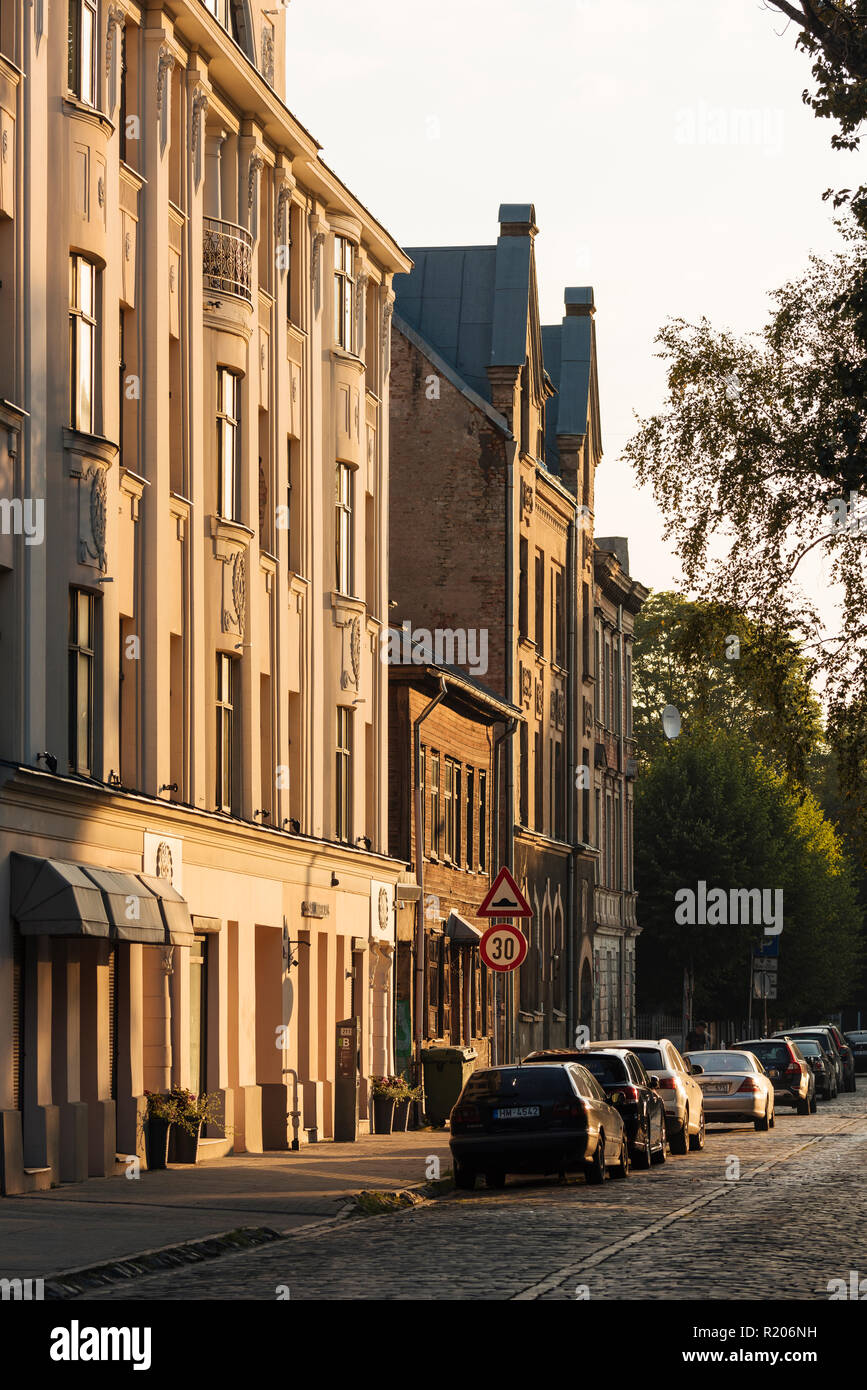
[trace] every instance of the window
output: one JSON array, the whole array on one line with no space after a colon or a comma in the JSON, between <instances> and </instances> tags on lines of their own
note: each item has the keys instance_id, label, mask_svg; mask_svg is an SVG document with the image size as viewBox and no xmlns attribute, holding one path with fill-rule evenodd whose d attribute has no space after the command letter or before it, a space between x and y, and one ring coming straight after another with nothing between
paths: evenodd
<instances>
[{"instance_id":1,"label":"window","mask_svg":"<svg viewBox=\"0 0 867 1390\"><path fill-rule=\"evenodd\" d=\"M227 520L237 520L238 498L238 458L239 446L240 378L234 373L224 368L218 368L218 388L217 421L219 472L218 483L218 515Z\"/></svg>"},{"instance_id":2,"label":"window","mask_svg":"<svg viewBox=\"0 0 867 1390\"><path fill-rule=\"evenodd\" d=\"M474 821L475 817L474 796L474 782L475 776L473 768L467 768L466 773L466 832L465 836L466 864L468 869L473 871L475 867L474 852Z\"/></svg>"},{"instance_id":3,"label":"window","mask_svg":"<svg viewBox=\"0 0 867 1390\"><path fill-rule=\"evenodd\" d=\"M606 730L612 730L612 688L611 645L606 639L604 649L603 693L604 705L603 720Z\"/></svg>"},{"instance_id":4,"label":"window","mask_svg":"<svg viewBox=\"0 0 867 1390\"><path fill-rule=\"evenodd\" d=\"M589 783L589 775L590 753L588 748L582 748L582 765L587 771L582 781L586 779L587 785L582 786L582 815L583 837L584 843L592 844L592 828L590 824L591 794Z\"/></svg>"},{"instance_id":5,"label":"window","mask_svg":"<svg viewBox=\"0 0 867 1390\"><path fill-rule=\"evenodd\" d=\"M73 428L88 433L95 433L95 397L97 342L97 272L95 267L81 255L71 255L70 260L70 422Z\"/></svg>"},{"instance_id":6,"label":"window","mask_svg":"<svg viewBox=\"0 0 867 1390\"><path fill-rule=\"evenodd\" d=\"M354 249L352 243L346 238L334 236L334 337L336 342L348 351L352 351L354 346L353 336L354 280Z\"/></svg>"},{"instance_id":7,"label":"window","mask_svg":"<svg viewBox=\"0 0 867 1390\"><path fill-rule=\"evenodd\" d=\"M522 825L529 826L529 742L528 727L526 723L522 723L520 727L519 740L519 820Z\"/></svg>"},{"instance_id":8,"label":"window","mask_svg":"<svg viewBox=\"0 0 867 1390\"><path fill-rule=\"evenodd\" d=\"M440 756L438 752L431 751L430 805L431 833L430 844L430 851L432 856L439 857L441 846L441 812L440 789Z\"/></svg>"},{"instance_id":9,"label":"window","mask_svg":"<svg viewBox=\"0 0 867 1390\"><path fill-rule=\"evenodd\" d=\"M448 757L445 761L444 774L444 851L447 858L455 863L455 825L456 819L455 812L454 789L455 763Z\"/></svg>"},{"instance_id":10,"label":"window","mask_svg":"<svg viewBox=\"0 0 867 1390\"><path fill-rule=\"evenodd\" d=\"M454 767L453 782L454 826L454 843L452 857L455 865L461 865L462 831L462 770L460 765L456 763Z\"/></svg>"},{"instance_id":11,"label":"window","mask_svg":"<svg viewBox=\"0 0 867 1390\"><path fill-rule=\"evenodd\" d=\"M589 587L585 582L582 587L582 636L584 677L592 675L591 665L592 667L591 636L591 621L592 615L590 607Z\"/></svg>"},{"instance_id":12,"label":"window","mask_svg":"<svg viewBox=\"0 0 867 1390\"><path fill-rule=\"evenodd\" d=\"M235 667L233 659L224 653L217 655L216 692L216 793L217 809L231 814L235 808L234 786L235 780Z\"/></svg>"},{"instance_id":13,"label":"window","mask_svg":"<svg viewBox=\"0 0 867 1390\"><path fill-rule=\"evenodd\" d=\"M426 796L426 749L423 745L420 750L420 763L419 778L421 813L421 835L422 857L424 854L425 838L427 819Z\"/></svg>"},{"instance_id":14,"label":"window","mask_svg":"<svg viewBox=\"0 0 867 1390\"><path fill-rule=\"evenodd\" d=\"M534 778L535 786L534 825L536 830L540 832L543 830L543 800L544 792L543 773L544 765L543 740L541 731L536 731L534 738Z\"/></svg>"},{"instance_id":15,"label":"window","mask_svg":"<svg viewBox=\"0 0 867 1390\"><path fill-rule=\"evenodd\" d=\"M354 562L353 552L352 503L353 485L352 470L345 463L338 463L336 474L336 501L335 524L336 546L336 585L338 592L348 595L352 593Z\"/></svg>"},{"instance_id":16,"label":"window","mask_svg":"<svg viewBox=\"0 0 867 1390\"><path fill-rule=\"evenodd\" d=\"M479 843L478 862L480 872L486 872L488 859L487 850L487 823L488 819L487 804L487 774L483 771L479 771Z\"/></svg>"},{"instance_id":17,"label":"window","mask_svg":"<svg viewBox=\"0 0 867 1390\"><path fill-rule=\"evenodd\" d=\"M346 841L351 841L351 802L352 786L351 773L352 751L352 739L351 710L346 707L337 707L336 769L336 839Z\"/></svg>"},{"instance_id":18,"label":"window","mask_svg":"<svg viewBox=\"0 0 867 1390\"><path fill-rule=\"evenodd\" d=\"M565 837L565 789L563 771L564 764L563 757L563 745L559 741L554 744L554 836L562 841Z\"/></svg>"},{"instance_id":19,"label":"window","mask_svg":"<svg viewBox=\"0 0 867 1390\"><path fill-rule=\"evenodd\" d=\"M96 106L97 0L69 0L68 19L68 88L82 101L92 106Z\"/></svg>"},{"instance_id":20,"label":"window","mask_svg":"<svg viewBox=\"0 0 867 1390\"><path fill-rule=\"evenodd\" d=\"M528 548L528 541L522 537L519 546L519 590L518 623L519 638L528 638L528 567L529 563Z\"/></svg>"},{"instance_id":21,"label":"window","mask_svg":"<svg viewBox=\"0 0 867 1390\"><path fill-rule=\"evenodd\" d=\"M537 552L535 559L535 639L538 653L543 656L545 652L545 564L544 557L541 552Z\"/></svg>"},{"instance_id":22,"label":"window","mask_svg":"<svg viewBox=\"0 0 867 1390\"><path fill-rule=\"evenodd\" d=\"M595 680L594 695L594 711L597 722L602 720L602 692L601 688L602 674L602 668L601 645L602 641L601 628L597 625L595 633L595 655L594 676Z\"/></svg>"},{"instance_id":23,"label":"window","mask_svg":"<svg viewBox=\"0 0 867 1390\"><path fill-rule=\"evenodd\" d=\"M553 659L558 666L565 667L565 650L566 646L565 625L565 578L563 569L557 568L554 572L554 606L553 623L554 627L553 638Z\"/></svg>"},{"instance_id":24,"label":"window","mask_svg":"<svg viewBox=\"0 0 867 1390\"><path fill-rule=\"evenodd\" d=\"M94 596L81 590L71 589L69 597L68 675L69 679L68 697L69 703L68 762L70 771L88 775L92 774L94 747L94 711L96 644L96 608Z\"/></svg>"},{"instance_id":25,"label":"window","mask_svg":"<svg viewBox=\"0 0 867 1390\"><path fill-rule=\"evenodd\" d=\"M625 730L627 738L633 735L633 694L632 671L632 658L630 653L625 656Z\"/></svg>"},{"instance_id":26,"label":"window","mask_svg":"<svg viewBox=\"0 0 867 1390\"><path fill-rule=\"evenodd\" d=\"M613 639L612 645L613 683L613 731L619 735L622 730L622 680L621 657L621 641L619 635Z\"/></svg>"}]
</instances>

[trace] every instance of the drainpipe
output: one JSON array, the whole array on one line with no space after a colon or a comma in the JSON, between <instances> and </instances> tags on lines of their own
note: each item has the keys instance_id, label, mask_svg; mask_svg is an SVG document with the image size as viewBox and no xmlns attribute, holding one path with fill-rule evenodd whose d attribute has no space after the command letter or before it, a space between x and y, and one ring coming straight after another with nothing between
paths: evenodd
<instances>
[{"instance_id":1,"label":"drainpipe","mask_svg":"<svg viewBox=\"0 0 867 1390\"><path fill-rule=\"evenodd\" d=\"M620 727L619 748L620 788L620 861L619 865L620 891L621 959L620 1018L621 1036L631 1028L631 1023L625 1016L626 980L626 876L625 872L626 856L626 842L625 837L626 817L625 735L624 639L623 607L619 603L617 613L618 646L620 706L618 714Z\"/></svg>"},{"instance_id":2,"label":"drainpipe","mask_svg":"<svg viewBox=\"0 0 867 1390\"><path fill-rule=\"evenodd\" d=\"M505 668L507 701L514 706L516 653L514 586L515 580L515 462L520 442L514 437L506 443L506 567L505 585L506 657ZM511 738L507 747L507 766L506 787L507 807L504 863L514 872L514 743ZM514 972L508 972L505 977L504 996L505 1003L504 1018L504 1061L511 1061L514 1049L512 1036L515 1024Z\"/></svg>"},{"instance_id":3,"label":"drainpipe","mask_svg":"<svg viewBox=\"0 0 867 1390\"><path fill-rule=\"evenodd\" d=\"M568 777L572 773L572 785L568 788L566 837L571 848L567 892L567 931L565 968L567 972L567 1047L575 1036L575 976L577 960L575 924L574 920L577 825L574 773L576 758L576 720L580 717L578 706L582 688L577 680L578 660L577 638L578 576L577 554L578 532L576 517L574 512L570 527L566 587L566 594L575 599L568 603L568 660L566 710L566 746L564 762Z\"/></svg>"},{"instance_id":4,"label":"drainpipe","mask_svg":"<svg viewBox=\"0 0 867 1390\"><path fill-rule=\"evenodd\" d=\"M415 778L414 797L416 877L420 892L417 909L415 956L414 1021L416 1076L416 1084L421 1084L423 1075L421 1063L421 1049L423 1034L424 974L424 852L422 810L420 726L447 695L447 684L444 676L440 676L441 691L427 705L414 723L414 756Z\"/></svg>"}]
</instances>

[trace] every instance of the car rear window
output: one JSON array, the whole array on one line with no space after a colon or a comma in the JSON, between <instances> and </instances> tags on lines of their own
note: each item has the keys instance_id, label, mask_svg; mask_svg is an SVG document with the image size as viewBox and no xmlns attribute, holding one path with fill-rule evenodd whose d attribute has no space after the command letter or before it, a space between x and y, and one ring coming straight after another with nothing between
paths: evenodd
<instances>
[{"instance_id":1,"label":"car rear window","mask_svg":"<svg viewBox=\"0 0 867 1390\"><path fill-rule=\"evenodd\" d=\"M799 1033L795 1032L790 1035L795 1043L799 1044L805 1039L811 1039L820 1042L829 1052L833 1052L837 1050L836 1041L832 1035L825 1031L815 1030L815 1031Z\"/></svg>"},{"instance_id":2,"label":"car rear window","mask_svg":"<svg viewBox=\"0 0 867 1390\"><path fill-rule=\"evenodd\" d=\"M589 1053L581 1057L580 1065L586 1068L596 1079L604 1084L621 1082L629 1079L625 1063L622 1059L601 1054Z\"/></svg>"},{"instance_id":3,"label":"car rear window","mask_svg":"<svg viewBox=\"0 0 867 1390\"><path fill-rule=\"evenodd\" d=\"M473 1072L467 1083L462 1096L464 1100L509 1096L523 1100L537 1100L552 1096L573 1095L571 1084L564 1067L535 1064L524 1068L513 1067Z\"/></svg>"},{"instance_id":4,"label":"car rear window","mask_svg":"<svg viewBox=\"0 0 867 1390\"><path fill-rule=\"evenodd\" d=\"M822 1055L824 1050L816 1040L803 1038L799 1040L798 1047L802 1054L813 1056Z\"/></svg>"},{"instance_id":5,"label":"car rear window","mask_svg":"<svg viewBox=\"0 0 867 1390\"><path fill-rule=\"evenodd\" d=\"M652 1074L661 1070L667 1070L669 1069L662 1060L662 1055L659 1049L632 1047L630 1050L638 1057L647 1071Z\"/></svg>"},{"instance_id":6,"label":"car rear window","mask_svg":"<svg viewBox=\"0 0 867 1390\"><path fill-rule=\"evenodd\" d=\"M687 1060L698 1064L707 1072L729 1073L734 1072L755 1071L755 1065L751 1058L742 1052L732 1051L691 1052L687 1054Z\"/></svg>"},{"instance_id":7,"label":"car rear window","mask_svg":"<svg viewBox=\"0 0 867 1390\"><path fill-rule=\"evenodd\" d=\"M754 1053L766 1068L770 1066L786 1066L790 1061L790 1054L788 1045L784 1042L757 1040L738 1044L738 1048Z\"/></svg>"}]
</instances>

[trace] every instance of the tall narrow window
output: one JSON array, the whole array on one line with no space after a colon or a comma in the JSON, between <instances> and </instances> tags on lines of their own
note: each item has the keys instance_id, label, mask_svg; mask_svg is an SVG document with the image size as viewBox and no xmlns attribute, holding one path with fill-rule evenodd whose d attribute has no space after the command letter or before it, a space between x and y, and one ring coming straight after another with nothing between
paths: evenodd
<instances>
[{"instance_id":1,"label":"tall narrow window","mask_svg":"<svg viewBox=\"0 0 867 1390\"><path fill-rule=\"evenodd\" d=\"M595 632L595 651L594 674L595 679L594 694L594 708L595 718L601 722L603 717L602 706L602 685L603 667L601 653L602 638L601 633L601 627L597 624Z\"/></svg>"},{"instance_id":2,"label":"tall narrow window","mask_svg":"<svg viewBox=\"0 0 867 1390\"><path fill-rule=\"evenodd\" d=\"M348 595L352 593L353 583L353 508L352 501L353 485L352 470L345 463L338 463L336 473L335 533L336 539L336 585L338 592Z\"/></svg>"},{"instance_id":3,"label":"tall narrow window","mask_svg":"<svg viewBox=\"0 0 867 1390\"><path fill-rule=\"evenodd\" d=\"M536 830L542 832L544 828L543 806L544 790L543 772L544 768L544 751L543 737L541 731L536 731L534 738L534 773L535 791L534 824Z\"/></svg>"},{"instance_id":4,"label":"tall narrow window","mask_svg":"<svg viewBox=\"0 0 867 1390\"><path fill-rule=\"evenodd\" d=\"M218 483L218 515L227 520L237 520L238 494L238 477L240 389L240 378L234 373L224 368L218 368L217 426L219 470Z\"/></svg>"},{"instance_id":5,"label":"tall narrow window","mask_svg":"<svg viewBox=\"0 0 867 1390\"><path fill-rule=\"evenodd\" d=\"M554 610L553 659L558 666L565 667L565 649L566 645L565 622L565 605L564 601L565 587L565 580L564 571L558 567L554 572Z\"/></svg>"},{"instance_id":6,"label":"tall narrow window","mask_svg":"<svg viewBox=\"0 0 867 1390\"><path fill-rule=\"evenodd\" d=\"M438 752L432 750L431 755L430 804L431 832L430 849L431 855L439 857L441 848L441 810L440 787L440 756Z\"/></svg>"},{"instance_id":7,"label":"tall narrow window","mask_svg":"<svg viewBox=\"0 0 867 1390\"><path fill-rule=\"evenodd\" d=\"M455 766L453 760L446 758L444 769L444 848L446 857L454 863L454 839L455 825L454 782Z\"/></svg>"},{"instance_id":8,"label":"tall narrow window","mask_svg":"<svg viewBox=\"0 0 867 1390\"><path fill-rule=\"evenodd\" d=\"M230 813L234 811L235 757L235 667L232 658L222 653L217 655L216 682L216 793L217 809Z\"/></svg>"},{"instance_id":9,"label":"tall narrow window","mask_svg":"<svg viewBox=\"0 0 867 1390\"><path fill-rule=\"evenodd\" d=\"M519 736L519 820L522 825L529 826L529 737L527 723L521 722Z\"/></svg>"},{"instance_id":10,"label":"tall narrow window","mask_svg":"<svg viewBox=\"0 0 867 1390\"><path fill-rule=\"evenodd\" d=\"M565 821L566 805L565 788L563 771L564 767L562 742L558 741L554 743L554 818L553 829L555 837L562 841L565 837Z\"/></svg>"},{"instance_id":11,"label":"tall narrow window","mask_svg":"<svg viewBox=\"0 0 867 1390\"><path fill-rule=\"evenodd\" d=\"M474 844L475 818L474 795L474 771L471 767L466 772L466 832L465 836L466 866L471 871L475 871L476 861L474 857L475 842Z\"/></svg>"},{"instance_id":12,"label":"tall narrow window","mask_svg":"<svg viewBox=\"0 0 867 1390\"><path fill-rule=\"evenodd\" d=\"M535 638L537 649L540 655L544 655L545 651L545 564L544 557L541 552L537 552L535 559Z\"/></svg>"},{"instance_id":13,"label":"tall narrow window","mask_svg":"<svg viewBox=\"0 0 867 1390\"><path fill-rule=\"evenodd\" d=\"M68 88L85 103L95 107L96 101L97 0L69 0L68 17Z\"/></svg>"},{"instance_id":14,"label":"tall narrow window","mask_svg":"<svg viewBox=\"0 0 867 1390\"><path fill-rule=\"evenodd\" d=\"M81 255L71 255L70 260L70 422L73 428L86 433L95 433L95 398L97 339L97 273L95 267Z\"/></svg>"},{"instance_id":15,"label":"tall narrow window","mask_svg":"<svg viewBox=\"0 0 867 1390\"><path fill-rule=\"evenodd\" d=\"M622 680L621 657L621 641L619 635L612 640L612 673L613 695L613 731L619 735L622 730Z\"/></svg>"},{"instance_id":16,"label":"tall narrow window","mask_svg":"<svg viewBox=\"0 0 867 1390\"><path fill-rule=\"evenodd\" d=\"M633 735L633 695L632 662L631 654L627 654L625 658L625 731L627 738Z\"/></svg>"},{"instance_id":17,"label":"tall narrow window","mask_svg":"<svg viewBox=\"0 0 867 1390\"><path fill-rule=\"evenodd\" d=\"M518 623L519 637L524 638L528 637L528 569L529 564L528 551L528 542L526 538L521 538L519 545L519 619Z\"/></svg>"},{"instance_id":18,"label":"tall narrow window","mask_svg":"<svg viewBox=\"0 0 867 1390\"><path fill-rule=\"evenodd\" d=\"M478 860L480 872L486 872L488 863L487 833L488 829L487 782L487 772L479 771L479 847Z\"/></svg>"},{"instance_id":19,"label":"tall narrow window","mask_svg":"<svg viewBox=\"0 0 867 1390\"><path fill-rule=\"evenodd\" d=\"M348 842L351 838L352 750L352 714L348 707L337 707L336 767L336 839Z\"/></svg>"},{"instance_id":20,"label":"tall narrow window","mask_svg":"<svg viewBox=\"0 0 867 1390\"><path fill-rule=\"evenodd\" d=\"M455 865L460 865L462 861L462 772L460 764L455 764L453 778L454 826L454 844L452 857Z\"/></svg>"},{"instance_id":21,"label":"tall narrow window","mask_svg":"<svg viewBox=\"0 0 867 1390\"><path fill-rule=\"evenodd\" d=\"M422 857L424 855L426 840L427 811L426 804L426 749L423 745L420 750L419 788L420 792L421 814L421 835Z\"/></svg>"},{"instance_id":22,"label":"tall narrow window","mask_svg":"<svg viewBox=\"0 0 867 1390\"><path fill-rule=\"evenodd\" d=\"M334 336L337 343L348 351L353 351L354 287L354 249L352 243L346 238L334 236Z\"/></svg>"},{"instance_id":23,"label":"tall narrow window","mask_svg":"<svg viewBox=\"0 0 867 1390\"><path fill-rule=\"evenodd\" d=\"M93 766L94 738L94 710L96 643L95 621L96 613L94 596L78 589L71 589L69 598L68 671L68 762L70 771L90 776Z\"/></svg>"}]
</instances>

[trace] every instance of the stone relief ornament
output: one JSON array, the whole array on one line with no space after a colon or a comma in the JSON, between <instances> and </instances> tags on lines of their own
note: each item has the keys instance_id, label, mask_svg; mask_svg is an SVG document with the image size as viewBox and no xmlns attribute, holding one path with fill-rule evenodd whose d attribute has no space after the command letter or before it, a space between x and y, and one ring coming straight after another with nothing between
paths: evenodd
<instances>
[{"instance_id":1,"label":"stone relief ornament","mask_svg":"<svg viewBox=\"0 0 867 1390\"><path fill-rule=\"evenodd\" d=\"M191 151L193 158L196 183L200 183L202 170L203 125L209 102L208 94L201 85L197 85L192 98L191 129Z\"/></svg>"},{"instance_id":2,"label":"stone relief ornament","mask_svg":"<svg viewBox=\"0 0 867 1390\"><path fill-rule=\"evenodd\" d=\"M551 718L558 727L562 728L565 723L565 717L566 703L565 694L562 690L556 689L551 691Z\"/></svg>"},{"instance_id":3,"label":"stone relief ornament","mask_svg":"<svg viewBox=\"0 0 867 1390\"><path fill-rule=\"evenodd\" d=\"M537 679L535 683L535 710L537 717L542 717L544 708L544 694L542 681Z\"/></svg>"},{"instance_id":4,"label":"stone relief ornament","mask_svg":"<svg viewBox=\"0 0 867 1390\"><path fill-rule=\"evenodd\" d=\"M105 185L103 177L99 177L97 183L97 193L98 203L100 207L104 207L105 201Z\"/></svg>"},{"instance_id":5,"label":"stone relief ornament","mask_svg":"<svg viewBox=\"0 0 867 1390\"><path fill-rule=\"evenodd\" d=\"M252 209L254 199L256 174L264 167L264 160L262 155L259 151L254 151L250 158L248 170L248 208Z\"/></svg>"},{"instance_id":6,"label":"stone relief ornament","mask_svg":"<svg viewBox=\"0 0 867 1390\"><path fill-rule=\"evenodd\" d=\"M274 86L274 33L273 26L266 21L262 26L261 44L262 66L262 74L270 86Z\"/></svg>"},{"instance_id":7,"label":"stone relief ornament","mask_svg":"<svg viewBox=\"0 0 867 1390\"><path fill-rule=\"evenodd\" d=\"M164 840L158 845L156 853L156 876L165 880L171 881L173 874L173 862L171 848Z\"/></svg>"},{"instance_id":8,"label":"stone relief ornament","mask_svg":"<svg viewBox=\"0 0 867 1390\"><path fill-rule=\"evenodd\" d=\"M173 70L175 63L175 58L172 52L166 45L162 45L159 49L157 83L157 109L158 115L162 116L168 74Z\"/></svg>"},{"instance_id":9,"label":"stone relief ornament","mask_svg":"<svg viewBox=\"0 0 867 1390\"><path fill-rule=\"evenodd\" d=\"M80 480L83 506L80 515L78 558L80 563L89 564L95 561L102 572L107 569L106 548L107 482L104 469L94 466Z\"/></svg>"},{"instance_id":10,"label":"stone relief ornament","mask_svg":"<svg viewBox=\"0 0 867 1390\"><path fill-rule=\"evenodd\" d=\"M246 607L246 560L244 554L240 552L235 556L232 578L232 595L239 634L244 638Z\"/></svg>"},{"instance_id":11,"label":"stone relief ornament","mask_svg":"<svg viewBox=\"0 0 867 1390\"><path fill-rule=\"evenodd\" d=\"M387 929L389 913L389 898L387 890L380 887L378 901L378 914L379 926L383 931Z\"/></svg>"},{"instance_id":12,"label":"stone relief ornament","mask_svg":"<svg viewBox=\"0 0 867 1390\"><path fill-rule=\"evenodd\" d=\"M321 304L322 270L323 249L326 236L324 231L317 231L313 234L312 247L312 273L315 305L317 312Z\"/></svg>"},{"instance_id":13,"label":"stone relief ornament","mask_svg":"<svg viewBox=\"0 0 867 1390\"><path fill-rule=\"evenodd\" d=\"M361 624L360 619L357 615L353 620L351 626L350 646L351 662L353 678L356 684L358 683L360 670L361 636Z\"/></svg>"},{"instance_id":14,"label":"stone relief ornament","mask_svg":"<svg viewBox=\"0 0 867 1390\"><path fill-rule=\"evenodd\" d=\"M111 74L114 49L115 29L125 27L126 15L124 10L115 4L111 4L108 10L106 22L105 67L106 78Z\"/></svg>"},{"instance_id":15,"label":"stone relief ornament","mask_svg":"<svg viewBox=\"0 0 867 1390\"><path fill-rule=\"evenodd\" d=\"M391 360L391 324L393 312L394 296L391 292L386 292L386 296L383 304L382 315L381 342L381 356L383 377L387 376L390 370Z\"/></svg>"},{"instance_id":16,"label":"stone relief ornament","mask_svg":"<svg viewBox=\"0 0 867 1390\"><path fill-rule=\"evenodd\" d=\"M523 478L521 481L521 508L522 516L529 516L534 511L534 490L531 484Z\"/></svg>"},{"instance_id":17,"label":"stone relief ornament","mask_svg":"<svg viewBox=\"0 0 867 1390\"><path fill-rule=\"evenodd\" d=\"M520 678L521 696L523 704L527 706L531 705L533 686L533 677L530 668L521 663L520 666Z\"/></svg>"}]
</instances>

